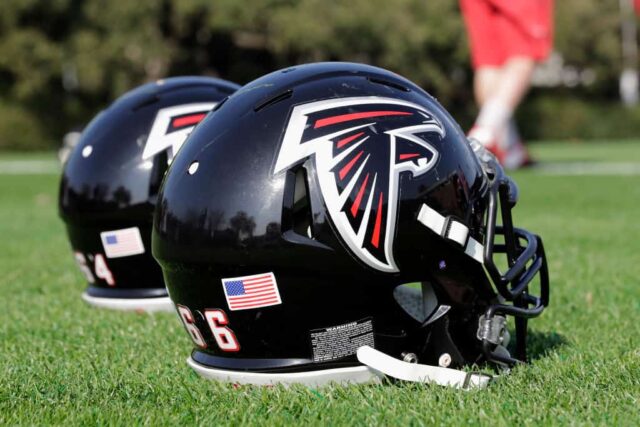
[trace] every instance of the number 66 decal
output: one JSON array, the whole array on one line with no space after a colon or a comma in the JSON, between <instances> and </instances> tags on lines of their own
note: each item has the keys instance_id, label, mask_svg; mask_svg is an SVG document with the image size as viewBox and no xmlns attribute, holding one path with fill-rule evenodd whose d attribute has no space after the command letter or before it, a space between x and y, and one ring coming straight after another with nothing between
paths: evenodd
<instances>
[{"instance_id":1,"label":"number 66 decal","mask_svg":"<svg viewBox=\"0 0 640 427\"><path fill-rule=\"evenodd\" d=\"M226 326L229 322L226 314L223 310L217 309L205 309L204 316L218 347L225 352L236 352L240 350L240 346L234 332ZM177 308L181 319L187 331L196 345L202 348L207 348L206 343L200 331L196 325L195 320L189 308L185 306L177 304Z\"/></svg>"}]
</instances>

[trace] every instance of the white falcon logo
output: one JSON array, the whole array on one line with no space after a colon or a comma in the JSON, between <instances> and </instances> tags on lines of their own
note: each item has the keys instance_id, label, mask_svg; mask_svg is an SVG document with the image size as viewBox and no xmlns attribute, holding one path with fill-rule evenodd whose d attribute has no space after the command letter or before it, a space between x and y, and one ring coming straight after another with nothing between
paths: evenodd
<instances>
[{"instance_id":1,"label":"white falcon logo","mask_svg":"<svg viewBox=\"0 0 640 427\"><path fill-rule=\"evenodd\" d=\"M275 174L287 169L305 158L314 156L321 191L331 219L347 246L360 260L379 271L388 272L399 272L392 250L395 233L399 178L401 172L410 172L414 178L428 172L437 162L439 154L430 142L445 137L445 129L435 116L420 105L392 98L376 97L353 97L321 101L295 106L285 132L274 170Z\"/></svg>"}]
</instances>

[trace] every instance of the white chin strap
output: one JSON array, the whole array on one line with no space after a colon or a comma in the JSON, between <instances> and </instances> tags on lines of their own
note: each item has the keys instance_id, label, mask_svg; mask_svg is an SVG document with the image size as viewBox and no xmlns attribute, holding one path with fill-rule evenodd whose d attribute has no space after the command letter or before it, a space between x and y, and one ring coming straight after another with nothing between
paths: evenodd
<instances>
[{"instance_id":1,"label":"white chin strap","mask_svg":"<svg viewBox=\"0 0 640 427\"><path fill-rule=\"evenodd\" d=\"M369 346L364 346L357 349L357 357L359 361L365 365L390 377L406 381L426 383L433 383L444 386L464 389L479 388L483 388L487 386L491 380L492 376L476 372L466 372L458 370L436 366L425 365L405 362L392 357Z\"/></svg>"},{"instance_id":2,"label":"white chin strap","mask_svg":"<svg viewBox=\"0 0 640 427\"><path fill-rule=\"evenodd\" d=\"M362 366L289 373L263 373L227 370L203 365L189 357L187 361L190 367L200 375L208 379L241 384L266 385L281 384L285 386L293 384L300 384L312 387L317 387L335 384L382 382L385 376L406 381L425 383L432 383L466 390L474 388L485 388L492 379L492 376L475 372L467 372L441 367L423 365L401 361L385 354L368 346L362 346L357 351L357 357Z\"/></svg>"}]
</instances>

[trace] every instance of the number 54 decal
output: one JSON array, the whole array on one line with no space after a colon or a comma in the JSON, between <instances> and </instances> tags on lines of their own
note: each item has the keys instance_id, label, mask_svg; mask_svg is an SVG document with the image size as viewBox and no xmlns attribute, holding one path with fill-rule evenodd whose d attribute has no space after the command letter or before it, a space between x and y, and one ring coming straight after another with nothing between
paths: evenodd
<instances>
[{"instance_id":1,"label":"number 54 decal","mask_svg":"<svg viewBox=\"0 0 640 427\"><path fill-rule=\"evenodd\" d=\"M225 352L236 352L240 350L240 346L234 332L226 326L229 322L226 314L223 310L217 309L205 309L204 316L218 347ZM185 306L177 304L178 313L187 331L196 345L205 349L207 345L200 331L196 325L195 320L189 308Z\"/></svg>"},{"instance_id":2,"label":"number 54 decal","mask_svg":"<svg viewBox=\"0 0 640 427\"><path fill-rule=\"evenodd\" d=\"M114 286L116 282L102 254L97 254L93 255L89 254L89 259L93 258L95 276L106 281L109 286ZM87 262L87 259L83 253L79 252L74 252L74 257L79 268L83 273L89 283L95 283L95 278L93 273Z\"/></svg>"}]
</instances>

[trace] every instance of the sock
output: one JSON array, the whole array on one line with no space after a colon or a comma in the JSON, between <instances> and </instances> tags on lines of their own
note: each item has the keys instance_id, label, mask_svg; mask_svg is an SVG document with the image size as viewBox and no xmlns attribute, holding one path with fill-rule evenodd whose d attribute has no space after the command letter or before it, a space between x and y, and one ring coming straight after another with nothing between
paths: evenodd
<instances>
[{"instance_id":1,"label":"sock","mask_svg":"<svg viewBox=\"0 0 640 427\"><path fill-rule=\"evenodd\" d=\"M512 115L512 110L504 103L497 99L490 99L483 105L472 129L469 133L469 137L474 138L486 146L496 144L502 135Z\"/></svg>"}]
</instances>

